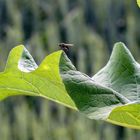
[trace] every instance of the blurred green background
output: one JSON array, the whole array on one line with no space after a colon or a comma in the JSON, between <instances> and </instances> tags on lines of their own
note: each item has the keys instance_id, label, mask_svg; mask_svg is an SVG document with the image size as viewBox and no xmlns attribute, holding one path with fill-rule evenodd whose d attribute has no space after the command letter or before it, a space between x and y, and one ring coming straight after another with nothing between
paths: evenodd
<instances>
[{"instance_id":1,"label":"blurred green background","mask_svg":"<svg viewBox=\"0 0 140 140\"><path fill-rule=\"evenodd\" d=\"M136 0L0 0L0 70L3 71L9 51L15 46L23 43L30 52L38 64L41 62L46 55L59 49L58 44L59 42L72 43L76 46L69 51L69 56L77 69L91 76L95 74L98 70L104 66L108 60L115 42L122 41L126 44L133 54L138 62L140 62L140 10L136 4ZM90 120L81 114L79 113L52 102L41 98L20 96L21 97L10 97L2 102L0 102L0 140L140 140L140 131L112 125L101 121Z\"/></svg>"}]
</instances>

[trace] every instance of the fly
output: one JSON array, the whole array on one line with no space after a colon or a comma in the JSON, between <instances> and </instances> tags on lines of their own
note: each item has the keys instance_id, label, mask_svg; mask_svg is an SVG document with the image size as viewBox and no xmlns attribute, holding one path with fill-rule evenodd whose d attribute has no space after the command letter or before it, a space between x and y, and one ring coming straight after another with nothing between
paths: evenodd
<instances>
[{"instance_id":1,"label":"fly","mask_svg":"<svg viewBox=\"0 0 140 140\"><path fill-rule=\"evenodd\" d=\"M68 52L70 47L71 47L75 46L72 44L60 43L59 46L64 52Z\"/></svg>"}]
</instances>

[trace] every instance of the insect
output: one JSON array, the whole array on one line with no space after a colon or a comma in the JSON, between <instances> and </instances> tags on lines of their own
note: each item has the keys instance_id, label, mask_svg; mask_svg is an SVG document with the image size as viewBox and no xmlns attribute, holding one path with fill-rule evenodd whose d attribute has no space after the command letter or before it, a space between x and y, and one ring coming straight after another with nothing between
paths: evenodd
<instances>
[{"instance_id":1,"label":"insect","mask_svg":"<svg viewBox=\"0 0 140 140\"><path fill-rule=\"evenodd\" d=\"M72 44L60 43L59 46L64 52L68 52L70 47L71 47L75 46Z\"/></svg>"}]
</instances>

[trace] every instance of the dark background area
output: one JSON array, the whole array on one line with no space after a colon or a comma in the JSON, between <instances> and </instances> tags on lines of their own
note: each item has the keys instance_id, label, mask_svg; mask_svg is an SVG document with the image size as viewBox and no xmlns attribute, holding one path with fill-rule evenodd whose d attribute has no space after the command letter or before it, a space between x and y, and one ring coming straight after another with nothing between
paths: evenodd
<instances>
[{"instance_id":1,"label":"dark background area","mask_svg":"<svg viewBox=\"0 0 140 140\"><path fill-rule=\"evenodd\" d=\"M69 55L70 58L78 70L82 71L90 76L92 76L101 68L105 65L108 60L115 42L121 41L125 43L131 51L137 61L140 62L140 10L137 5L135 0L0 0L0 70L3 71L5 66L7 57L10 50L15 46L22 44L24 44L39 65L45 56L59 49L58 45L60 42L71 43L75 46L70 50ZM52 102L41 98L20 96L21 97L10 97L2 102L0 102L0 140L140 140L140 132L137 130L130 129L112 125L101 121L90 120L81 114L79 113Z\"/></svg>"}]
</instances>

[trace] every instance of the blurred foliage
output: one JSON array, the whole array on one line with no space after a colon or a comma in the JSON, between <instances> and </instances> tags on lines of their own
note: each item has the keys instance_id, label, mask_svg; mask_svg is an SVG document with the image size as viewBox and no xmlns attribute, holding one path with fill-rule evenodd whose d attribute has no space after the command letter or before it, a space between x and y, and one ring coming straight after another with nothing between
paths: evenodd
<instances>
[{"instance_id":1,"label":"blurred foliage","mask_svg":"<svg viewBox=\"0 0 140 140\"><path fill-rule=\"evenodd\" d=\"M58 43L63 42L72 43L76 46L69 51L69 56L77 68L79 70L91 76L104 66L108 59L112 49L113 44L118 41L122 41L127 44L127 45L139 63L140 61L140 30L139 26L140 18L140 10L134 0L105 0L38 0L0 0L0 70L3 71L8 54L11 48L20 44L24 44L34 57L38 65L46 55L58 49ZM135 140L139 140L140 134L138 130L125 129L121 127L117 127L107 123L93 121L80 114L62 106L43 99L28 97L11 97L0 103L0 139L5 140L86 140L84 139L93 140Z\"/></svg>"}]
</instances>

